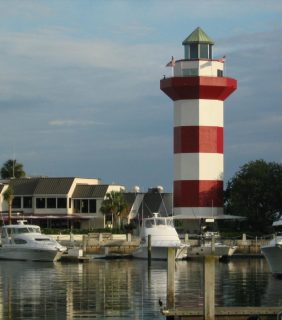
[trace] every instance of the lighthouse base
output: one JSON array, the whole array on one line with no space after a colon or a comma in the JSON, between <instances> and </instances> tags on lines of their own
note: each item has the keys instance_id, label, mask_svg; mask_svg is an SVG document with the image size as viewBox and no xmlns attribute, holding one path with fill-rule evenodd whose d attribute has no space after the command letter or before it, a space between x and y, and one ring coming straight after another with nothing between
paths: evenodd
<instances>
[{"instance_id":1,"label":"lighthouse base","mask_svg":"<svg viewBox=\"0 0 282 320\"><path fill-rule=\"evenodd\" d=\"M208 207L175 207L173 211L174 211L174 217L177 219L194 219L209 218L213 218L217 219L222 217L223 215L223 208L221 207L212 207L214 208Z\"/></svg>"}]
</instances>

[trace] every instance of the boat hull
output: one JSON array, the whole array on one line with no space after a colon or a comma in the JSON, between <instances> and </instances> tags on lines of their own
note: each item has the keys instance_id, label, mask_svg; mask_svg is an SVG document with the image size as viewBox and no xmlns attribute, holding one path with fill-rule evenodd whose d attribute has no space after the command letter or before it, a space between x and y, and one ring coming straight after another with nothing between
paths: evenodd
<instances>
[{"instance_id":1,"label":"boat hull","mask_svg":"<svg viewBox=\"0 0 282 320\"><path fill-rule=\"evenodd\" d=\"M188 257L200 257L204 256L213 255L220 257L228 257L232 256L235 251L237 247L235 246L229 246L220 244L216 244L214 248L214 250L212 250L211 244L206 244L208 245L190 246L187 253Z\"/></svg>"},{"instance_id":2,"label":"boat hull","mask_svg":"<svg viewBox=\"0 0 282 320\"><path fill-rule=\"evenodd\" d=\"M280 244L278 245L271 245L262 247L261 250L267 261L270 269L271 273L276 276L282 276L282 245Z\"/></svg>"},{"instance_id":3,"label":"boat hull","mask_svg":"<svg viewBox=\"0 0 282 320\"><path fill-rule=\"evenodd\" d=\"M61 257L63 253L64 252L49 249L45 249L25 248L21 247L21 248L14 247L8 246L10 247L1 247L0 250L0 259L3 260L11 260L32 261L44 261L51 262L58 261Z\"/></svg>"}]
</instances>

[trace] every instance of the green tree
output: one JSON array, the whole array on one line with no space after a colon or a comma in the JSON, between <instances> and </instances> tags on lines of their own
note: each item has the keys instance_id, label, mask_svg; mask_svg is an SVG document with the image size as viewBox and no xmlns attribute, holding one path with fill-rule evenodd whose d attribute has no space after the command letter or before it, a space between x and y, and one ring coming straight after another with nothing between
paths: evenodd
<instances>
[{"instance_id":1,"label":"green tree","mask_svg":"<svg viewBox=\"0 0 282 320\"><path fill-rule=\"evenodd\" d=\"M14 193L13 188L9 186L3 194L3 197L6 202L7 202L8 206L8 224L11 224L12 220L12 206L14 197Z\"/></svg>"},{"instance_id":2,"label":"green tree","mask_svg":"<svg viewBox=\"0 0 282 320\"><path fill-rule=\"evenodd\" d=\"M103 214L110 216L111 219L113 224L113 227L117 227L120 228L120 222L121 218L122 218L128 214L128 206L124 198L124 194L121 192L112 191L109 193L107 193L105 198L102 203L100 210Z\"/></svg>"},{"instance_id":3,"label":"green tree","mask_svg":"<svg viewBox=\"0 0 282 320\"><path fill-rule=\"evenodd\" d=\"M23 169L23 164L19 163L15 160L9 159L3 165L1 169L1 177L2 179L17 178L25 177L26 174L24 170Z\"/></svg>"},{"instance_id":4,"label":"green tree","mask_svg":"<svg viewBox=\"0 0 282 320\"><path fill-rule=\"evenodd\" d=\"M240 169L228 183L225 193L225 209L227 214L238 215L247 217L247 221L249 229L262 233L268 232L274 220L282 214L282 165L274 162L267 163L263 160L256 160L243 165Z\"/></svg>"}]
</instances>

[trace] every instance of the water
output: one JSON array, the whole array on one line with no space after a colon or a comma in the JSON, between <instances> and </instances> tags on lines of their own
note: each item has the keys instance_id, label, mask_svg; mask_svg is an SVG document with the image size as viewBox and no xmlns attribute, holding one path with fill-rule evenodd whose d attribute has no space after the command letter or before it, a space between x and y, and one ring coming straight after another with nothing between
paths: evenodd
<instances>
[{"instance_id":1,"label":"water","mask_svg":"<svg viewBox=\"0 0 282 320\"><path fill-rule=\"evenodd\" d=\"M165 319L161 316L158 301L160 297L165 305L166 297L166 262L159 262L153 261L149 272L146 261L122 259L124 260L97 260L87 263L54 263L0 261L0 319L53 319L69 319ZM216 306L273 306L282 305L282 280L273 278L264 259L235 259L228 263L216 263ZM175 306L203 306L203 266L201 261L182 261L176 263L175 280Z\"/></svg>"}]
</instances>

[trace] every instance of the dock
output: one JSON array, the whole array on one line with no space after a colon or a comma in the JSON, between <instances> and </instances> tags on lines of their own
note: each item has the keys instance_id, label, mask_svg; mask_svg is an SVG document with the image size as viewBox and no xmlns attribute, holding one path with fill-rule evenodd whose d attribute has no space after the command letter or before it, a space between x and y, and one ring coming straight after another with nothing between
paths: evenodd
<instances>
[{"instance_id":1,"label":"dock","mask_svg":"<svg viewBox=\"0 0 282 320\"><path fill-rule=\"evenodd\" d=\"M215 262L220 258L216 254L214 248L213 243L211 252L204 256L202 258L204 270L203 274L204 292L203 291L204 299L203 307L193 308L195 307L178 308L180 307L175 308L175 292L174 283L175 261L175 248L168 248L167 273L167 302L165 307L161 308L161 314L166 317L166 319L205 319L203 320L232 319L237 320L241 319L260 320L265 319L269 320L273 319L278 320L282 320L282 306L263 306L255 307L251 306L245 307L246 306L233 307L215 306Z\"/></svg>"},{"instance_id":2,"label":"dock","mask_svg":"<svg viewBox=\"0 0 282 320\"><path fill-rule=\"evenodd\" d=\"M280 307L215 307L215 319L225 320L229 319L244 320L251 316L258 315L260 320L266 319L271 320L269 319L282 320L282 306ZM165 308L161 309L161 314L168 319L200 319L204 319L203 308L190 308L186 308L168 309Z\"/></svg>"}]
</instances>

